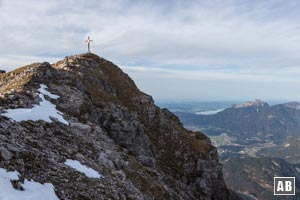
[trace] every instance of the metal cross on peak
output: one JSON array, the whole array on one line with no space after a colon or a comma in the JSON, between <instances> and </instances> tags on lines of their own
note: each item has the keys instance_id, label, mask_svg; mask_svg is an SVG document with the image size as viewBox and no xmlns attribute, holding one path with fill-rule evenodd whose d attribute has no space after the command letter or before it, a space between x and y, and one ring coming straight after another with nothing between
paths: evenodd
<instances>
[{"instance_id":1,"label":"metal cross on peak","mask_svg":"<svg viewBox=\"0 0 300 200\"><path fill-rule=\"evenodd\" d=\"M90 44L93 40L90 39L90 36L88 36L87 40L84 41L88 44L88 53L91 53L90 48Z\"/></svg>"}]
</instances>

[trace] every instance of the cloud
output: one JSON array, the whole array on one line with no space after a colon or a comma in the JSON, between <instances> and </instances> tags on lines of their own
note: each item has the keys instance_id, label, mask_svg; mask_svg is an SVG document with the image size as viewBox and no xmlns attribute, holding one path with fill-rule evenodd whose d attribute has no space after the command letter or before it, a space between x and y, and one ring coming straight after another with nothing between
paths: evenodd
<instances>
[{"instance_id":1,"label":"cloud","mask_svg":"<svg viewBox=\"0 0 300 200\"><path fill-rule=\"evenodd\" d=\"M201 79L238 80L260 81L264 79L278 83L277 78L287 83L295 82L300 62L299 54L300 50L300 28L299 24L300 16L300 2L296 0L285 1L281 0L273 1L269 0L265 1L256 0L250 1L231 0L227 1L215 0L209 1L199 0L193 1L171 0L166 1L150 0L143 1L129 0L93 0L89 1L59 0L44 1L32 0L25 1L19 0L12 1L3 0L0 6L0 45L0 66L5 65L5 69L13 69L22 63L40 58L52 60L76 53L86 52L84 40L89 34L94 41L92 45L92 51L122 66L141 67L150 70L158 67L162 74L155 74L167 80L171 76L175 77L184 76L196 81ZM197 73L190 74L190 70L197 70ZM283 78L279 74L284 74Z\"/></svg>"},{"instance_id":2,"label":"cloud","mask_svg":"<svg viewBox=\"0 0 300 200\"><path fill-rule=\"evenodd\" d=\"M34 55L41 54L45 55L62 54L85 51L83 40L88 33L94 38L93 50L122 64L143 63L158 65L180 65L207 66L236 65L248 67L283 67L298 64L299 36L298 18L290 18L285 16L288 6L281 7L271 1L264 3L257 1L253 3L242 3L238 1L212 1L208 3L204 1L194 1L194 3L181 1L168 1L162 4L157 1L107 1L90 1L86 3L68 0L58 1L42 1L30 0L25 5L23 1L11 1L5 0L0 14L2 35L1 44L6 48L1 48L0 53L13 54L23 54L27 52ZM284 2L284 5L295 6L295 1Z\"/></svg>"}]
</instances>

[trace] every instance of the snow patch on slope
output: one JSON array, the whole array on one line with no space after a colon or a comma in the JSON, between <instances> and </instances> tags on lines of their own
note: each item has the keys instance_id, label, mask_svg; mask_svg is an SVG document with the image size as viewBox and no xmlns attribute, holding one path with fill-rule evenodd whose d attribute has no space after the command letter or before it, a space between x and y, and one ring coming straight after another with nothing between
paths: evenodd
<instances>
[{"instance_id":1,"label":"snow patch on slope","mask_svg":"<svg viewBox=\"0 0 300 200\"><path fill-rule=\"evenodd\" d=\"M40 105L34 105L34 107L29 109L27 108L8 109L7 108L6 113L1 113L1 115L5 116L12 119L17 122L29 120L37 121L38 120L42 120L48 122L52 122L51 118L49 117L57 118L59 122L63 123L67 125L70 124L63 117L61 112L56 109L56 106L49 101L45 99L45 95L49 96L50 98L55 99L59 98L59 96L57 95L52 94L48 91L46 90L47 86L43 84L41 84L39 89L38 91L40 92L39 97L43 100L38 104Z\"/></svg>"},{"instance_id":2,"label":"snow patch on slope","mask_svg":"<svg viewBox=\"0 0 300 200\"><path fill-rule=\"evenodd\" d=\"M40 84L40 88L39 91L40 93L48 96L53 99L57 99L60 97L57 95L53 94L46 90L47 88L48 87L44 84Z\"/></svg>"},{"instance_id":3,"label":"snow patch on slope","mask_svg":"<svg viewBox=\"0 0 300 200\"><path fill-rule=\"evenodd\" d=\"M37 182L33 181L30 181L26 179L24 180L24 184L21 185L24 189L23 191L13 188L11 181L14 180L19 180L20 175L17 171L9 172L8 173L6 169L0 168L0 199L7 200L41 200L39 199L48 200L59 200L54 191L54 186L50 183L41 184Z\"/></svg>"},{"instance_id":4,"label":"snow patch on slope","mask_svg":"<svg viewBox=\"0 0 300 200\"><path fill-rule=\"evenodd\" d=\"M75 160L67 159L65 163L65 165L66 165L80 172L85 174L87 177L92 178L103 178L103 176L93 169L81 164L79 161Z\"/></svg>"}]
</instances>

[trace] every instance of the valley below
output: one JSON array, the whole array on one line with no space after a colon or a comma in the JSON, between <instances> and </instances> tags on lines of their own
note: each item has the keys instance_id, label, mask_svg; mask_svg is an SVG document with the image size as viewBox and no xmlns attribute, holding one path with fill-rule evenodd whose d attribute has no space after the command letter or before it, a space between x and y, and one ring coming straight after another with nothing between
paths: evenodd
<instances>
[{"instance_id":1,"label":"valley below","mask_svg":"<svg viewBox=\"0 0 300 200\"><path fill-rule=\"evenodd\" d=\"M217 105L214 109L212 101L212 111L198 112L189 112L175 111L176 114L187 129L204 133L210 137L212 144L217 147L220 161L223 165L223 171L225 182L229 188L239 193L246 199L299 199L300 164L300 116L299 103L295 102L275 105L271 106L265 102L258 100L241 104L235 104L226 108L221 108ZM292 177L296 177L296 196L283 196L277 197L273 195L273 178L277 176Z\"/></svg>"}]
</instances>

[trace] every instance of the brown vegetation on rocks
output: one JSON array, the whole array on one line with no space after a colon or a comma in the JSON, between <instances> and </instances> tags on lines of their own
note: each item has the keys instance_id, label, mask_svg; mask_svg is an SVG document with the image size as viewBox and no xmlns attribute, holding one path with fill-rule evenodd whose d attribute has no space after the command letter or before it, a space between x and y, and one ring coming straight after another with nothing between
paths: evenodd
<instances>
[{"instance_id":1,"label":"brown vegetation on rocks","mask_svg":"<svg viewBox=\"0 0 300 200\"><path fill-rule=\"evenodd\" d=\"M39 84L46 84L50 92L61 97L55 100L48 98L64 114L64 118L70 122L69 126L57 122L49 123L41 121L25 121L18 123L0 115L0 167L12 170L18 170L23 178L29 178L42 183L50 182L54 185L56 193L60 199L204 199L239 199L235 194L227 189L224 183L222 175L222 167L219 163L216 148L211 145L209 139L201 133L191 132L183 128L178 118L167 110L157 107L151 97L139 90L129 76L111 62L90 53L72 56L51 65L47 63L37 63L23 67L11 72L0 75L0 112L7 108L30 107L39 102L37 91ZM103 179L92 179L68 167L63 163L67 159L75 159L91 167L103 175Z\"/></svg>"}]
</instances>

